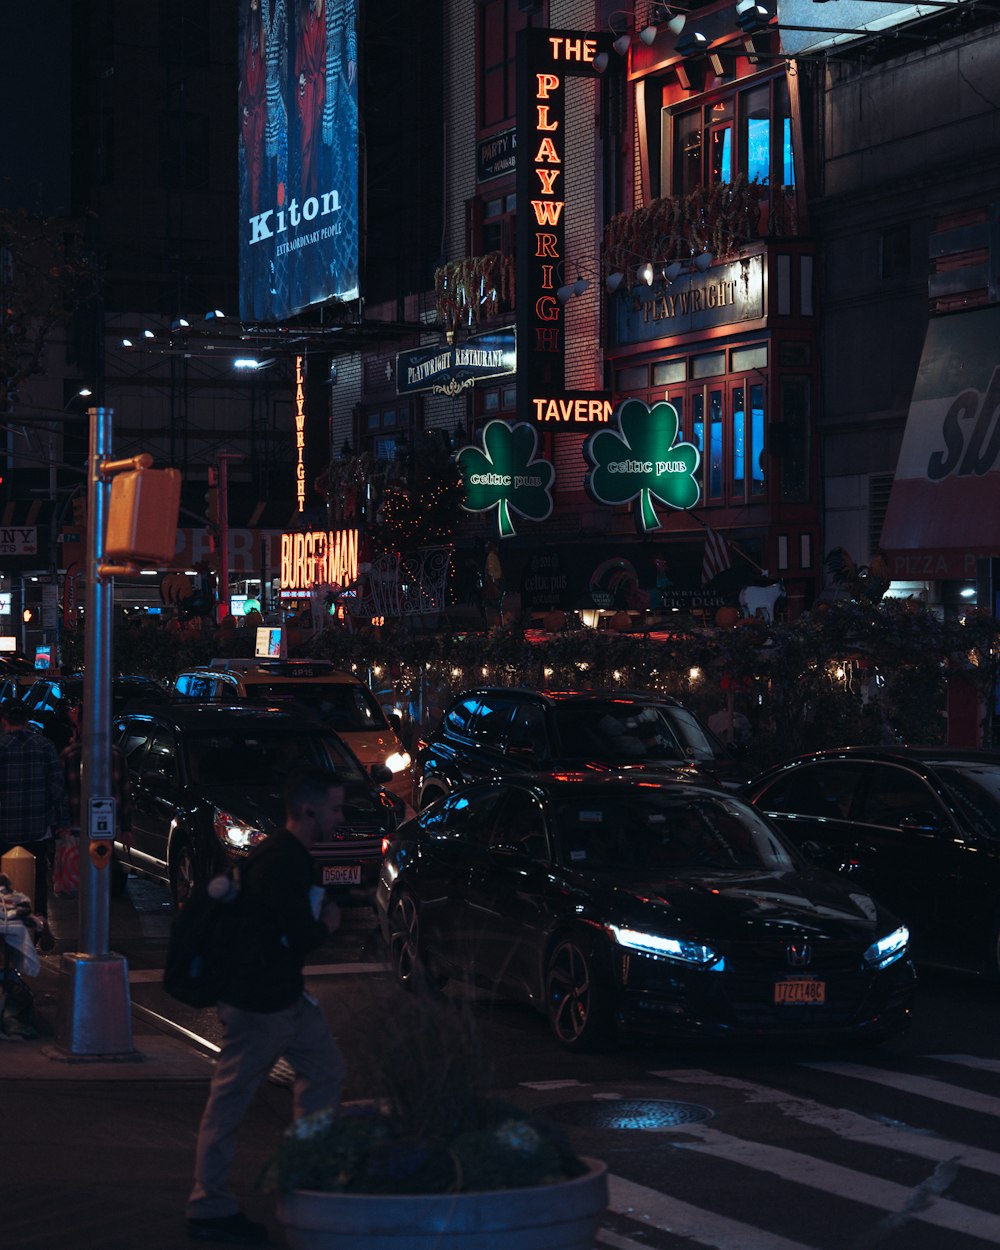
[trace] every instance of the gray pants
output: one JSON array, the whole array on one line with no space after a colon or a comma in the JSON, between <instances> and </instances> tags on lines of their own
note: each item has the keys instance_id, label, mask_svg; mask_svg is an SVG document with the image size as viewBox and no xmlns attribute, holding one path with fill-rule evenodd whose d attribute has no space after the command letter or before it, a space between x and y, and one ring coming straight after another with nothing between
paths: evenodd
<instances>
[{"instance_id":1,"label":"gray pants","mask_svg":"<svg viewBox=\"0 0 1000 1250\"><path fill-rule=\"evenodd\" d=\"M294 1118L340 1103L346 1067L320 1008L304 996L293 1006L275 1013L248 1012L220 1002L217 1012L223 1029L221 1051L212 1078L209 1096L200 1124L196 1150L195 1183L187 1202L187 1218L214 1218L236 1213L241 1207L228 1185L234 1157L236 1133L255 1095L278 1059L284 1057L294 1069L293 1110Z\"/></svg>"}]
</instances>

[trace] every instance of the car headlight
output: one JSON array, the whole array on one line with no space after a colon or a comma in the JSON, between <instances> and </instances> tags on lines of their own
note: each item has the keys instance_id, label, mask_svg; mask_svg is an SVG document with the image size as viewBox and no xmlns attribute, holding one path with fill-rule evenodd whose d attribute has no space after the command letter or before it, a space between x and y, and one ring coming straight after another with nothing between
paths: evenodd
<instances>
[{"instance_id":1,"label":"car headlight","mask_svg":"<svg viewBox=\"0 0 1000 1250\"><path fill-rule=\"evenodd\" d=\"M263 840L267 835L263 830L251 825L223 810L216 809L213 819L213 827L215 835L225 846L240 850L245 850Z\"/></svg>"},{"instance_id":2,"label":"car headlight","mask_svg":"<svg viewBox=\"0 0 1000 1250\"><path fill-rule=\"evenodd\" d=\"M909 939L909 931L905 926L901 926L889 934L872 944L866 951L863 957L865 964L872 968L884 968L901 958L907 951Z\"/></svg>"},{"instance_id":3,"label":"car headlight","mask_svg":"<svg viewBox=\"0 0 1000 1250\"><path fill-rule=\"evenodd\" d=\"M669 937L611 924L606 927L619 945L648 954L674 960L699 967L706 968L718 962L720 956L709 946L691 941Z\"/></svg>"},{"instance_id":4,"label":"car headlight","mask_svg":"<svg viewBox=\"0 0 1000 1250\"><path fill-rule=\"evenodd\" d=\"M403 771L409 767L411 763L411 758L408 752L394 752L387 757L384 762L387 767L395 774Z\"/></svg>"}]
</instances>

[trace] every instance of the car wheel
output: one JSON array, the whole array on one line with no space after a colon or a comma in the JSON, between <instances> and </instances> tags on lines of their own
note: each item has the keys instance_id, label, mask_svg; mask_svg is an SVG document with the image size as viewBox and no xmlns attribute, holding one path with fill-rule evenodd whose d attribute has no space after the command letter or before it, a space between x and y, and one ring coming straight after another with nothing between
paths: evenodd
<instances>
[{"instance_id":1,"label":"car wheel","mask_svg":"<svg viewBox=\"0 0 1000 1250\"><path fill-rule=\"evenodd\" d=\"M416 902L410 894L404 891L396 895L392 903L389 916L389 957L392 968L399 982L408 989L428 988L441 988L445 983L445 978L431 975L427 966L421 941L419 912Z\"/></svg>"},{"instance_id":2,"label":"car wheel","mask_svg":"<svg viewBox=\"0 0 1000 1250\"><path fill-rule=\"evenodd\" d=\"M192 849L187 842L181 842L175 851L171 880L173 900L176 908L182 907L191 896L200 878Z\"/></svg>"},{"instance_id":3,"label":"car wheel","mask_svg":"<svg viewBox=\"0 0 1000 1250\"><path fill-rule=\"evenodd\" d=\"M567 1048L580 1051L603 1049L613 1040L614 1028L610 981L600 967L592 946L582 938L572 936L561 939L553 950L547 963L545 980L546 1008L550 1026L557 1039Z\"/></svg>"},{"instance_id":4,"label":"car wheel","mask_svg":"<svg viewBox=\"0 0 1000 1250\"><path fill-rule=\"evenodd\" d=\"M129 875L128 868L117 859L113 857L110 868L110 893L112 898L119 898L125 895Z\"/></svg>"}]
</instances>

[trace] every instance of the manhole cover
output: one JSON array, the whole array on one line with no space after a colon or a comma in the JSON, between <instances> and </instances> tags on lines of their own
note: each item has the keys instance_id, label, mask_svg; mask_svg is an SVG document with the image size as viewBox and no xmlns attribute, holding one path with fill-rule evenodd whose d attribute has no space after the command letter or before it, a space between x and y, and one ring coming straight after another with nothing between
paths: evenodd
<instances>
[{"instance_id":1,"label":"manhole cover","mask_svg":"<svg viewBox=\"0 0 1000 1250\"><path fill-rule=\"evenodd\" d=\"M714 1116L713 1110L697 1104L658 1100L602 1099L587 1102L577 1101L545 1109L551 1119L582 1127L619 1130L657 1130L704 1122Z\"/></svg>"}]
</instances>

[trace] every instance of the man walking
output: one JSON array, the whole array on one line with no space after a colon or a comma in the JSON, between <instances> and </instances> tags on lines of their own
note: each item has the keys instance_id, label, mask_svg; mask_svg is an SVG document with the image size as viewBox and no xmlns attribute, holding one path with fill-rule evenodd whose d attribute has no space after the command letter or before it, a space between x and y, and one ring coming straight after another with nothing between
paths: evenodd
<instances>
[{"instance_id":1,"label":"man walking","mask_svg":"<svg viewBox=\"0 0 1000 1250\"><path fill-rule=\"evenodd\" d=\"M344 1062L316 1000L304 990L303 968L307 954L340 926L340 910L333 900L322 902L322 888L314 886L315 870L310 850L317 840L331 840L343 819L344 787L334 773L311 769L291 778L285 788L286 825L252 849L241 871L241 934L237 964L217 1008L222 1030L222 1043L197 1141L194 1185L187 1203L188 1232L194 1239L242 1244L263 1244L268 1238L266 1226L247 1219L229 1187L237 1130L255 1094L279 1058L285 1057L294 1069L293 1112L295 1118L339 1103L344 1079Z\"/></svg>"},{"instance_id":2,"label":"man walking","mask_svg":"<svg viewBox=\"0 0 1000 1250\"><path fill-rule=\"evenodd\" d=\"M34 909L36 914L47 917L49 859L54 837L69 829L68 795L59 754L51 741L28 727L29 710L21 703L4 704L0 717L0 856L20 845L35 855Z\"/></svg>"}]
</instances>

